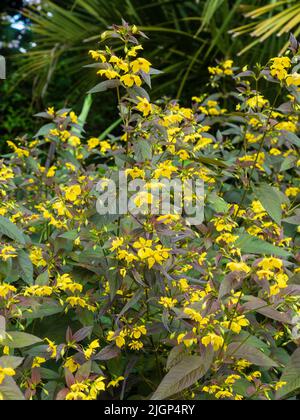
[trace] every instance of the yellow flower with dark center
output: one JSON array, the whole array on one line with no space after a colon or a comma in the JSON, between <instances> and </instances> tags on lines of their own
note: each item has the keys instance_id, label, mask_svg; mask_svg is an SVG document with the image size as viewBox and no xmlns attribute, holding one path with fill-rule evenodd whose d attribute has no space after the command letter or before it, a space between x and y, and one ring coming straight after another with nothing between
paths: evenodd
<instances>
[{"instance_id":1,"label":"yellow flower with dark center","mask_svg":"<svg viewBox=\"0 0 300 420\"><path fill-rule=\"evenodd\" d=\"M99 51L91 50L90 49L89 53L94 60L97 61L102 61L100 62L105 63L107 61L105 55Z\"/></svg>"},{"instance_id":2,"label":"yellow flower with dark center","mask_svg":"<svg viewBox=\"0 0 300 420\"><path fill-rule=\"evenodd\" d=\"M202 344L206 347L211 344L213 347L214 351L216 351L220 348L221 348L224 342L224 339L220 336L214 333L209 333L201 339Z\"/></svg>"},{"instance_id":3,"label":"yellow flower with dark center","mask_svg":"<svg viewBox=\"0 0 300 420\"><path fill-rule=\"evenodd\" d=\"M136 105L136 109L141 112L142 112L144 117L148 116L152 111L152 106L147 99L148 98L143 98L138 96L137 98L139 101L140 102Z\"/></svg>"},{"instance_id":4,"label":"yellow flower with dark center","mask_svg":"<svg viewBox=\"0 0 300 420\"><path fill-rule=\"evenodd\" d=\"M72 373L76 372L80 366L80 364L76 362L72 356L71 356L67 358L64 364L65 369L66 368Z\"/></svg>"},{"instance_id":5,"label":"yellow flower with dark center","mask_svg":"<svg viewBox=\"0 0 300 420\"><path fill-rule=\"evenodd\" d=\"M120 78L120 81L127 87L132 87L133 85L137 85L139 88L142 84L142 82L140 77L136 75L132 74L126 74Z\"/></svg>"},{"instance_id":6,"label":"yellow flower with dark center","mask_svg":"<svg viewBox=\"0 0 300 420\"><path fill-rule=\"evenodd\" d=\"M81 188L79 184L77 184L66 188L65 191L65 196L67 200L72 202L76 201L78 197L81 193Z\"/></svg>"},{"instance_id":7,"label":"yellow flower with dark center","mask_svg":"<svg viewBox=\"0 0 300 420\"><path fill-rule=\"evenodd\" d=\"M115 79L119 77L119 74L114 70L107 69L103 70L104 69L100 70L96 73L100 75L101 76L105 76L107 79L112 80L110 79Z\"/></svg>"},{"instance_id":8,"label":"yellow flower with dark center","mask_svg":"<svg viewBox=\"0 0 300 420\"><path fill-rule=\"evenodd\" d=\"M137 58L136 60L132 61L130 65L133 72L134 73L136 73L140 71L141 70L145 72L145 73L149 73L151 64L149 61L143 58Z\"/></svg>"}]
</instances>

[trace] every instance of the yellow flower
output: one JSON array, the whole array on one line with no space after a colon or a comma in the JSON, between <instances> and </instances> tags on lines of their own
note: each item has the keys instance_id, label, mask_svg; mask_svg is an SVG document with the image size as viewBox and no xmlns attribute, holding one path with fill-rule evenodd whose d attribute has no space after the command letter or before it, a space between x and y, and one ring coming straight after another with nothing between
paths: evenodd
<instances>
[{"instance_id":1,"label":"yellow flower","mask_svg":"<svg viewBox=\"0 0 300 420\"><path fill-rule=\"evenodd\" d=\"M230 271L244 271L245 273L249 273L251 269L250 268L246 263L242 262L229 262L226 267L229 268Z\"/></svg>"},{"instance_id":2,"label":"yellow flower","mask_svg":"<svg viewBox=\"0 0 300 420\"><path fill-rule=\"evenodd\" d=\"M145 73L149 73L151 64L149 61L143 58L137 58L137 59L131 62L131 68L134 74L140 71L141 70L145 72Z\"/></svg>"},{"instance_id":3,"label":"yellow flower","mask_svg":"<svg viewBox=\"0 0 300 420\"><path fill-rule=\"evenodd\" d=\"M56 166L51 166L48 171L46 175L47 179L48 178L54 177L56 172L57 168Z\"/></svg>"},{"instance_id":4,"label":"yellow flower","mask_svg":"<svg viewBox=\"0 0 300 420\"><path fill-rule=\"evenodd\" d=\"M180 215L172 214L165 214L167 215L162 215L157 218L157 221L161 221L163 224L167 225L177 221L180 220Z\"/></svg>"},{"instance_id":5,"label":"yellow flower","mask_svg":"<svg viewBox=\"0 0 300 420\"><path fill-rule=\"evenodd\" d=\"M49 115L54 116L55 114L55 112L54 107L48 107L47 112Z\"/></svg>"},{"instance_id":6,"label":"yellow flower","mask_svg":"<svg viewBox=\"0 0 300 420\"><path fill-rule=\"evenodd\" d=\"M128 346L131 350L139 350L143 348L143 344L142 342L137 340L134 340L130 342Z\"/></svg>"},{"instance_id":7,"label":"yellow flower","mask_svg":"<svg viewBox=\"0 0 300 420\"><path fill-rule=\"evenodd\" d=\"M110 251L113 251L119 248L123 245L124 241L124 238L120 237L116 237L112 242L111 246Z\"/></svg>"},{"instance_id":8,"label":"yellow flower","mask_svg":"<svg viewBox=\"0 0 300 420\"><path fill-rule=\"evenodd\" d=\"M261 95L256 95L246 100L247 105L249 105L249 107L253 109L257 108L261 108L267 105L268 105L269 102Z\"/></svg>"},{"instance_id":9,"label":"yellow flower","mask_svg":"<svg viewBox=\"0 0 300 420\"><path fill-rule=\"evenodd\" d=\"M32 368L37 368L41 366L41 364L45 363L46 361L46 359L42 357L36 356L33 361L32 366Z\"/></svg>"},{"instance_id":10,"label":"yellow flower","mask_svg":"<svg viewBox=\"0 0 300 420\"><path fill-rule=\"evenodd\" d=\"M82 292L83 288L84 287L80 284L73 281L69 274L66 273L62 275L58 275L57 282L57 288L62 290L65 291L70 291L74 294L77 290L80 294Z\"/></svg>"},{"instance_id":11,"label":"yellow flower","mask_svg":"<svg viewBox=\"0 0 300 420\"><path fill-rule=\"evenodd\" d=\"M30 259L35 266L38 267L44 267L48 264L47 263L43 257L42 253L42 249L37 247L32 247L32 248L29 255Z\"/></svg>"},{"instance_id":12,"label":"yellow flower","mask_svg":"<svg viewBox=\"0 0 300 420\"><path fill-rule=\"evenodd\" d=\"M98 144L100 145L100 149L101 153L106 153L106 151L111 149L111 148L110 144L106 141L102 141Z\"/></svg>"},{"instance_id":13,"label":"yellow flower","mask_svg":"<svg viewBox=\"0 0 300 420\"><path fill-rule=\"evenodd\" d=\"M0 297L2 298L6 298L8 294L17 292L17 289L13 286L9 284L5 283L1 283L3 284L0 284Z\"/></svg>"},{"instance_id":14,"label":"yellow flower","mask_svg":"<svg viewBox=\"0 0 300 420\"><path fill-rule=\"evenodd\" d=\"M137 45L137 46L132 47L129 51L127 55L130 57L136 57L137 55L137 51L142 50L143 50L143 47L141 45Z\"/></svg>"},{"instance_id":15,"label":"yellow flower","mask_svg":"<svg viewBox=\"0 0 300 420\"><path fill-rule=\"evenodd\" d=\"M9 141L7 141L8 146L14 150L14 154L15 152L19 158L26 157L30 156L29 155L29 151L24 149L18 148L13 142Z\"/></svg>"},{"instance_id":16,"label":"yellow flower","mask_svg":"<svg viewBox=\"0 0 300 420\"><path fill-rule=\"evenodd\" d=\"M201 253L198 259L198 261L199 265L203 265L203 264L205 261L206 255L207 257L207 252L202 252L204 253Z\"/></svg>"},{"instance_id":17,"label":"yellow flower","mask_svg":"<svg viewBox=\"0 0 300 420\"><path fill-rule=\"evenodd\" d=\"M81 143L80 138L77 136L72 136L70 138L69 136L68 143L69 144L73 147L76 147L80 145Z\"/></svg>"},{"instance_id":18,"label":"yellow flower","mask_svg":"<svg viewBox=\"0 0 300 420\"><path fill-rule=\"evenodd\" d=\"M119 76L119 74L114 70L107 69L103 70L99 70L97 73L98 74L101 76L105 75L104 76L108 79L110 80L113 79L118 78Z\"/></svg>"},{"instance_id":19,"label":"yellow flower","mask_svg":"<svg viewBox=\"0 0 300 420\"><path fill-rule=\"evenodd\" d=\"M270 150L270 154L276 156L281 155L282 153L279 149L275 148L271 148Z\"/></svg>"},{"instance_id":20,"label":"yellow flower","mask_svg":"<svg viewBox=\"0 0 300 420\"><path fill-rule=\"evenodd\" d=\"M258 263L258 267L260 267L264 270L269 270L280 269L283 267L283 263L282 260L279 259L274 257L270 257L268 258L264 258Z\"/></svg>"},{"instance_id":21,"label":"yellow flower","mask_svg":"<svg viewBox=\"0 0 300 420\"><path fill-rule=\"evenodd\" d=\"M141 112L142 112L144 117L148 116L152 111L152 106L147 99L148 98L143 98L138 96L137 98L139 101L139 102L136 107L137 110Z\"/></svg>"},{"instance_id":22,"label":"yellow flower","mask_svg":"<svg viewBox=\"0 0 300 420\"><path fill-rule=\"evenodd\" d=\"M48 344L48 352L52 353L51 354L51 358L56 358L57 356L57 345L55 345L55 343L47 338L45 338L45 340Z\"/></svg>"},{"instance_id":23,"label":"yellow flower","mask_svg":"<svg viewBox=\"0 0 300 420\"><path fill-rule=\"evenodd\" d=\"M100 347L99 340L97 339L90 343L87 349L83 351L86 358L86 359L90 359L93 354L94 354L96 349Z\"/></svg>"},{"instance_id":24,"label":"yellow flower","mask_svg":"<svg viewBox=\"0 0 300 420\"><path fill-rule=\"evenodd\" d=\"M233 235L230 233L223 233L223 234L217 237L216 239L216 243L219 244L221 243L219 242L223 242L227 244L231 244L235 242L238 238L238 236L237 235Z\"/></svg>"},{"instance_id":25,"label":"yellow flower","mask_svg":"<svg viewBox=\"0 0 300 420\"><path fill-rule=\"evenodd\" d=\"M144 191L140 191L140 192L136 194L133 200L135 205L139 208L146 204L148 205L153 203L153 197L151 193L149 192Z\"/></svg>"},{"instance_id":26,"label":"yellow flower","mask_svg":"<svg viewBox=\"0 0 300 420\"><path fill-rule=\"evenodd\" d=\"M195 338L186 338L185 339L186 335L185 333L182 333L178 335L177 339L177 343L180 344L183 342L186 347L191 347L192 345L197 343L197 339Z\"/></svg>"},{"instance_id":27,"label":"yellow flower","mask_svg":"<svg viewBox=\"0 0 300 420\"><path fill-rule=\"evenodd\" d=\"M120 78L121 82L125 84L124 85L128 87L133 87L131 86L136 85L139 87L141 86L142 82L140 77L136 75L132 74L126 74Z\"/></svg>"},{"instance_id":28,"label":"yellow flower","mask_svg":"<svg viewBox=\"0 0 300 420\"><path fill-rule=\"evenodd\" d=\"M224 342L224 339L220 336L214 333L209 333L201 339L202 344L206 347L211 344L213 347L214 351L216 351L220 348L221 348Z\"/></svg>"},{"instance_id":29,"label":"yellow flower","mask_svg":"<svg viewBox=\"0 0 300 420\"><path fill-rule=\"evenodd\" d=\"M145 326L143 324L142 326L138 326L134 327L130 335L131 338L139 339L142 335L146 335L147 334L147 330Z\"/></svg>"},{"instance_id":30,"label":"yellow flower","mask_svg":"<svg viewBox=\"0 0 300 420\"><path fill-rule=\"evenodd\" d=\"M72 202L76 201L78 197L81 193L81 189L80 185L76 184L66 188L65 191L65 196L67 200Z\"/></svg>"},{"instance_id":31,"label":"yellow flower","mask_svg":"<svg viewBox=\"0 0 300 420\"><path fill-rule=\"evenodd\" d=\"M2 384L6 376L8 376L10 377L15 375L16 373L14 369L6 367L8 368L4 368L0 366L0 385Z\"/></svg>"},{"instance_id":32,"label":"yellow flower","mask_svg":"<svg viewBox=\"0 0 300 420\"><path fill-rule=\"evenodd\" d=\"M90 138L87 143L88 145L88 149L91 150L95 148L99 145L100 141L98 138L92 137L94 138Z\"/></svg>"},{"instance_id":33,"label":"yellow flower","mask_svg":"<svg viewBox=\"0 0 300 420\"><path fill-rule=\"evenodd\" d=\"M276 390L278 390L287 384L287 382L283 381L278 381L274 386L274 390L278 391Z\"/></svg>"},{"instance_id":34,"label":"yellow flower","mask_svg":"<svg viewBox=\"0 0 300 420\"><path fill-rule=\"evenodd\" d=\"M53 292L53 288L50 286L46 286L32 285L32 286L25 288L24 295L25 296L36 296L40 297L51 296Z\"/></svg>"},{"instance_id":35,"label":"yellow flower","mask_svg":"<svg viewBox=\"0 0 300 420\"><path fill-rule=\"evenodd\" d=\"M69 115L72 123L77 124L78 122L78 118L74 112L72 110Z\"/></svg>"},{"instance_id":36,"label":"yellow flower","mask_svg":"<svg viewBox=\"0 0 300 420\"><path fill-rule=\"evenodd\" d=\"M286 79L286 84L289 86L293 85L295 86L299 86L300 84L300 74L298 73L292 73L291 75L290 73Z\"/></svg>"},{"instance_id":37,"label":"yellow flower","mask_svg":"<svg viewBox=\"0 0 300 420\"><path fill-rule=\"evenodd\" d=\"M75 307L78 306L83 308L87 307L87 303L86 302L82 297L76 296L71 296L66 299L66 303L71 305L71 307Z\"/></svg>"},{"instance_id":38,"label":"yellow flower","mask_svg":"<svg viewBox=\"0 0 300 420\"><path fill-rule=\"evenodd\" d=\"M291 197L296 197L300 192L300 188L296 187L290 187L286 189L285 194L286 196Z\"/></svg>"},{"instance_id":39,"label":"yellow flower","mask_svg":"<svg viewBox=\"0 0 300 420\"><path fill-rule=\"evenodd\" d=\"M100 391L104 391L106 387L105 386L104 379L106 379L102 376L101 376L97 378L91 386L91 390L90 388L88 399L96 400L98 395Z\"/></svg>"},{"instance_id":40,"label":"yellow flower","mask_svg":"<svg viewBox=\"0 0 300 420\"><path fill-rule=\"evenodd\" d=\"M249 321L246 319L244 315L240 315L242 316L239 316L230 321L226 321L222 322L222 326L223 326L228 329L230 328L230 330L237 334L239 334L241 331L242 327L245 327L249 325Z\"/></svg>"},{"instance_id":41,"label":"yellow flower","mask_svg":"<svg viewBox=\"0 0 300 420\"><path fill-rule=\"evenodd\" d=\"M65 369L66 368L72 373L76 372L80 366L81 365L77 363L72 356L71 356L67 358L64 364Z\"/></svg>"},{"instance_id":42,"label":"yellow flower","mask_svg":"<svg viewBox=\"0 0 300 420\"><path fill-rule=\"evenodd\" d=\"M17 257L16 248L10 245L7 245L2 248L0 252L0 258L5 261L10 260L8 259L13 258Z\"/></svg>"},{"instance_id":43,"label":"yellow flower","mask_svg":"<svg viewBox=\"0 0 300 420\"><path fill-rule=\"evenodd\" d=\"M126 169L126 175L129 175L133 179L139 178L144 179L145 175L145 171L142 169L135 167L131 169Z\"/></svg>"},{"instance_id":44,"label":"yellow flower","mask_svg":"<svg viewBox=\"0 0 300 420\"><path fill-rule=\"evenodd\" d=\"M178 302L177 299L175 299L167 297L161 297L158 303L162 305L166 308L168 309L172 309L177 303Z\"/></svg>"},{"instance_id":45,"label":"yellow flower","mask_svg":"<svg viewBox=\"0 0 300 420\"><path fill-rule=\"evenodd\" d=\"M122 376L121 376L117 378L113 380L112 380L108 383L107 388L112 387L118 387L120 382L124 380L125 378Z\"/></svg>"},{"instance_id":46,"label":"yellow flower","mask_svg":"<svg viewBox=\"0 0 300 420\"><path fill-rule=\"evenodd\" d=\"M122 348L125 344L125 338L127 334L126 331L122 330L118 333L120 334L117 334L113 331L109 331L107 336L107 340L109 341L113 341L114 340L117 346L117 347Z\"/></svg>"},{"instance_id":47,"label":"yellow flower","mask_svg":"<svg viewBox=\"0 0 300 420\"><path fill-rule=\"evenodd\" d=\"M271 59L272 63L270 67L270 74L274 77L278 78L280 81L286 78L287 76L287 71L291 66L291 61L289 57L276 57Z\"/></svg>"},{"instance_id":48,"label":"yellow flower","mask_svg":"<svg viewBox=\"0 0 300 420\"><path fill-rule=\"evenodd\" d=\"M169 160L159 164L157 169L154 172L154 179L158 179L158 178L162 177L170 179L172 174L176 172L177 172L177 168L173 165L171 161L170 162Z\"/></svg>"},{"instance_id":49,"label":"yellow flower","mask_svg":"<svg viewBox=\"0 0 300 420\"><path fill-rule=\"evenodd\" d=\"M92 50L90 50L89 53L94 60L97 61L102 61L102 63L105 63L106 62L106 58L104 54L98 51Z\"/></svg>"},{"instance_id":50,"label":"yellow flower","mask_svg":"<svg viewBox=\"0 0 300 420\"><path fill-rule=\"evenodd\" d=\"M122 59L116 56L112 56L109 61L109 62L114 64L120 69L127 73L129 68L127 63Z\"/></svg>"}]
</instances>

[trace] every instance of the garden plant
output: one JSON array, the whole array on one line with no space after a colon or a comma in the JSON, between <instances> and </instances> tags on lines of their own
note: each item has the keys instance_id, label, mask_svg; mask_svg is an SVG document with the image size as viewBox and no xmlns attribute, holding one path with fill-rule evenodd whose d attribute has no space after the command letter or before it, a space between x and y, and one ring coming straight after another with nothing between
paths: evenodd
<instances>
[{"instance_id":1,"label":"garden plant","mask_svg":"<svg viewBox=\"0 0 300 420\"><path fill-rule=\"evenodd\" d=\"M262 65L239 67L239 63L228 59L211 63L207 70L210 80L201 94L196 91L190 102L165 98L151 101L151 78L159 73L144 56L143 41L147 36L137 27L124 22L105 31L94 50L89 51L90 65L100 81L88 94L97 95L110 91L122 123L115 131L87 137L84 119L69 108L57 109L51 105L36 116L41 122L41 128L33 138L26 135L7 141L8 152L0 157L0 399L57 400L173 400L256 400L297 399L300 387L300 341L299 206L299 181L300 45L291 35L289 50ZM195 224L190 223L184 212L161 213L143 211L156 205L153 187L175 179L181 182L201 180L204 184L203 219ZM97 208L101 194L100 187L117 180L121 170L129 179L145 181L148 190L132 193L132 200L140 212L100 214Z\"/></svg>"}]
</instances>

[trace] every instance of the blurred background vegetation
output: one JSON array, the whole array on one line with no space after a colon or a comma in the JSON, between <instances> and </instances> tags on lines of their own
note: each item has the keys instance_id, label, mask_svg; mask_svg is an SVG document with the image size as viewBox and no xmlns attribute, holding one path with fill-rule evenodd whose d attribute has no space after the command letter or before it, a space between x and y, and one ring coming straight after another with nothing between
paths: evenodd
<instances>
[{"instance_id":1,"label":"blurred background vegetation","mask_svg":"<svg viewBox=\"0 0 300 420\"><path fill-rule=\"evenodd\" d=\"M144 55L163 73L155 78L152 94L153 99L163 95L180 98L182 102L203 91L209 78L207 67L224 58L232 58L239 66L267 61L270 57L284 51L290 31L299 36L300 30L300 0L92 0L0 0L0 53L8 60L7 81L0 81L0 117L1 151L6 139L27 133L32 134L36 128L32 115L48 106L70 106L79 113L82 108L86 91L96 83L94 70L81 68L90 62L88 50L97 48L100 33L113 23L120 23L122 18L139 26L149 37L144 46ZM88 118L90 134L101 132L117 118L112 94L94 96Z\"/></svg>"}]
</instances>

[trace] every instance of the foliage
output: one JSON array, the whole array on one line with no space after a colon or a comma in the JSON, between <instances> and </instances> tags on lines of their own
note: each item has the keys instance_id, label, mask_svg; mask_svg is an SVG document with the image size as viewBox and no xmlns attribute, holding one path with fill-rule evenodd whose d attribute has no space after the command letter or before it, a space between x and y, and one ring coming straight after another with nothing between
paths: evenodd
<instances>
[{"instance_id":1,"label":"foliage","mask_svg":"<svg viewBox=\"0 0 300 420\"><path fill-rule=\"evenodd\" d=\"M188 98L192 93L194 84L200 90L206 77L205 69L216 58L233 57L245 46L241 39L233 37L227 32L234 27L237 20L245 24L249 21L242 15L244 1L238 0L234 2L227 0L175 0L171 1L161 0L151 2L138 0L115 0L113 8L107 0L48 1L42 1L42 8L29 8L25 13L32 23L31 28L37 43L37 47L29 51L23 58L19 57L20 77L34 77L38 74L38 83L34 94L45 94L51 85L55 87L64 73L60 67L68 66L68 76L72 78L73 83L67 87L69 96L74 95L74 87L78 87L81 92L87 89L87 84L93 80L93 73L88 74L83 80L80 76L80 67L87 64L86 50L94 47L95 42L98 38L99 28L104 31L107 26L123 18L129 21L136 21L142 29L152 36L146 42L148 59L156 63L163 72L154 88L153 94L156 98L165 94L175 97ZM271 51L277 52L282 45L282 39L275 38L258 46L243 58L245 63L256 62L263 57L269 57ZM258 3L249 1L246 6L251 9Z\"/></svg>"},{"instance_id":2,"label":"foliage","mask_svg":"<svg viewBox=\"0 0 300 420\"><path fill-rule=\"evenodd\" d=\"M244 53L255 45L262 43L275 34L279 37L292 31L296 37L300 34L300 3L296 0L283 0L279 1L267 2L268 4L249 11L245 15L246 18L256 19L256 21L241 26L230 31L237 36L243 34L250 33L252 37L256 38L255 40L245 47L244 47L240 53ZM287 47L288 43L283 48L284 51Z\"/></svg>"},{"instance_id":3,"label":"foliage","mask_svg":"<svg viewBox=\"0 0 300 420\"><path fill-rule=\"evenodd\" d=\"M92 67L101 79L91 92L115 92L122 124L121 136L93 137L85 140L83 123L71 109L56 110L51 107L36 116L48 120L31 141L20 138L8 143L12 153L3 157L0 173L2 201L0 209L1 258L0 309L0 395L5 399L161 399L177 397L181 399L273 399L296 395L300 386L294 369L299 369L299 338L294 334L299 317L299 270L296 266L299 243L299 189L296 184L299 173L298 147L299 105L298 42L292 37L289 55L273 58L266 65L240 71L230 59L208 68L215 93L192 97L191 108L180 106L178 102L164 99L152 103L145 88L150 87L150 75L158 73L143 56L139 39L145 35L135 26L128 26L124 21L122 26L113 26L101 36L107 47L89 52L95 61ZM117 178L119 170L125 170L129 179L145 179L150 186L164 179L202 179L205 183L205 211L203 224L189 225L182 214L157 215L153 214L99 215L95 209L99 193L96 184ZM152 191L132 197L141 209L153 201Z\"/></svg>"}]
</instances>

